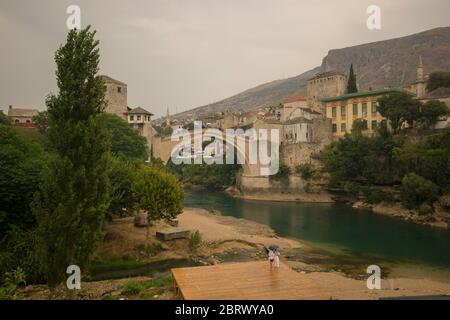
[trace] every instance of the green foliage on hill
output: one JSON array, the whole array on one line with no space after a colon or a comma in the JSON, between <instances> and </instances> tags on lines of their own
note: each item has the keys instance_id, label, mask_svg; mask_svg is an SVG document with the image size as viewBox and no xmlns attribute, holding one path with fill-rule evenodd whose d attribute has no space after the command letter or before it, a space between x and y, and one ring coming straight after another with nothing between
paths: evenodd
<instances>
[{"instance_id":1,"label":"green foliage on hill","mask_svg":"<svg viewBox=\"0 0 450 320\"><path fill-rule=\"evenodd\" d=\"M413 173L433 184L429 185L433 192L429 194L425 193L428 202L435 200L435 194L442 194L446 191L450 182L449 162L450 152L450 128L430 136L421 143L413 144L405 143L401 137L390 135L382 125L376 135L372 137L357 134L348 134L326 147L321 156L327 170L330 174L330 186L338 187L353 193L361 191L358 185L370 186L375 185L392 185L406 182L408 190L412 188L410 180L417 181L416 177L408 176ZM370 188L362 192L375 203L382 197L372 192ZM352 191L347 187L353 185ZM409 200L404 203L413 203ZM406 176L410 177L405 181ZM420 184L423 184L421 179Z\"/></svg>"},{"instance_id":2,"label":"green foliage on hill","mask_svg":"<svg viewBox=\"0 0 450 320\"><path fill-rule=\"evenodd\" d=\"M424 103L413 98L413 96L404 92L395 92L384 96L378 100L379 106L379 111L382 116L388 119L394 133L398 133L401 129L406 127L405 124L409 127L417 126L425 129L434 125L441 116L445 116L449 114L448 106L443 102L436 100L431 100Z\"/></svg>"},{"instance_id":3,"label":"green foliage on hill","mask_svg":"<svg viewBox=\"0 0 450 320\"><path fill-rule=\"evenodd\" d=\"M379 106L378 110L381 115L389 120L394 133L396 133L400 130L402 125L406 123L412 126L414 121L418 119L420 111L421 103L420 101L413 99L413 96L404 92L395 92L389 94L382 97L378 100Z\"/></svg>"},{"instance_id":4,"label":"green foliage on hill","mask_svg":"<svg viewBox=\"0 0 450 320\"><path fill-rule=\"evenodd\" d=\"M438 88L443 87L449 88L450 86L450 72L432 72L429 76L429 78L427 84L427 91L432 91Z\"/></svg>"}]
</instances>

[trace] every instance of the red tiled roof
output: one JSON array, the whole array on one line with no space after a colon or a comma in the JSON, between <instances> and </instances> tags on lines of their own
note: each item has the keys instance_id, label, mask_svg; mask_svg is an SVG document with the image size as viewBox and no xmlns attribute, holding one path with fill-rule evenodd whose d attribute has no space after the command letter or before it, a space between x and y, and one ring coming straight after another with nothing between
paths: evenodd
<instances>
[{"instance_id":1,"label":"red tiled roof","mask_svg":"<svg viewBox=\"0 0 450 320\"><path fill-rule=\"evenodd\" d=\"M306 96L296 95L298 96L294 96L287 99L282 102L285 103L290 103L298 101L306 101L307 99L307 97Z\"/></svg>"}]
</instances>

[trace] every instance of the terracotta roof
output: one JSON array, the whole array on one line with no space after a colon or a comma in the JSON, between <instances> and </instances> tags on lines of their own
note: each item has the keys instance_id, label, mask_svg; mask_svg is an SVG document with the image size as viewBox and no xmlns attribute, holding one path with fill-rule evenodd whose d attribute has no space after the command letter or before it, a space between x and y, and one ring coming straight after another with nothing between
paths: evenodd
<instances>
[{"instance_id":1,"label":"terracotta roof","mask_svg":"<svg viewBox=\"0 0 450 320\"><path fill-rule=\"evenodd\" d=\"M153 114L144 109L140 107L135 107L137 108L132 109L125 114L144 114L153 116Z\"/></svg>"},{"instance_id":2,"label":"terracotta roof","mask_svg":"<svg viewBox=\"0 0 450 320\"><path fill-rule=\"evenodd\" d=\"M283 103L289 103L299 101L306 101L307 99L307 97L306 96L298 95L296 96L294 96L287 99L282 102Z\"/></svg>"},{"instance_id":3,"label":"terracotta roof","mask_svg":"<svg viewBox=\"0 0 450 320\"><path fill-rule=\"evenodd\" d=\"M101 75L101 77L104 81L106 83L113 83L125 86L127 86L127 84L118 80L112 78L106 75Z\"/></svg>"},{"instance_id":4,"label":"terracotta roof","mask_svg":"<svg viewBox=\"0 0 450 320\"><path fill-rule=\"evenodd\" d=\"M32 117L38 114L39 111L37 109L19 108L14 107L10 107L8 110L8 116L13 117Z\"/></svg>"},{"instance_id":5,"label":"terracotta roof","mask_svg":"<svg viewBox=\"0 0 450 320\"><path fill-rule=\"evenodd\" d=\"M441 98L450 97L450 87L440 87L426 94L423 98Z\"/></svg>"},{"instance_id":6,"label":"terracotta roof","mask_svg":"<svg viewBox=\"0 0 450 320\"><path fill-rule=\"evenodd\" d=\"M308 80L308 81L331 76L338 75L346 76L345 74L338 71L332 70L334 71L329 71L321 73L316 74L316 75Z\"/></svg>"}]
</instances>

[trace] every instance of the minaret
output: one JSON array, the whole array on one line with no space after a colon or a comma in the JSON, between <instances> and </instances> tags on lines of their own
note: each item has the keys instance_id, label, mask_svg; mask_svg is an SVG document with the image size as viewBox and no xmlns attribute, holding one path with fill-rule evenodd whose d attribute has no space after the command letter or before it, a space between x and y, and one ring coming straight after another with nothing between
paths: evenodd
<instances>
[{"instance_id":1,"label":"minaret","mask_svg":"<svg viewBox=\"0 0 450 320\"><path fill-rule=\"evenodd\" d=\"M417 98L422 98L425 94L425 90L426 84L424 78L424 71L422 58L423 57L419 56L419 62L417 67L417 71L416 90L416 94Z\"/></svg>"},{"instance_id":2,"label":"minaret","mask_svg":"<svg viewBox=\"0 0 450 320\"><path fill-rule=\"evenodd\" d=\"M170 118L169 107L167 107L166 118L166 126L170 126Z\"/></svg>"},{"instance_id":3,"label":"minaret","mask_svg":"<svg viewBox=\"0 0 450 320\"><path fill-rule=\"evenodd\" d=\"M424 76L423 63L422 58L423 57L419 56L419 63L417 69L417 82L423 82L424 80Z\"/></svg>"}]
</instances>

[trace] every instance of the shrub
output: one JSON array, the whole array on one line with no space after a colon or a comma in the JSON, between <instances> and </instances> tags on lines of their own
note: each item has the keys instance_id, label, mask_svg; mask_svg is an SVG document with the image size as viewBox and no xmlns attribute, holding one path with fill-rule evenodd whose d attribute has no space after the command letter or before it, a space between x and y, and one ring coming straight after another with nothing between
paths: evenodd
<instances>
[{"instance_id":1,"label":"shrub","mask_svg":"<svg viewBox=\"0 0 450 320\"><path fill-rule=\"evenodd\" d=\"M304 163L306 164L298 165L296 168L296 172L301 174L301 177L306 180L308 180L312 178L317 171L316 167L312 164L308 163Z\"/></svg>"},{"instance_id":2,"label":"shrub","mask_svg":"<svg viewBox=\"0 0 450 320\"><path fill-rule=\"evenodd\" d=\"M438 196L438 189L437 185L430 181L414 173L406 174L402 180L401 192L400 195L402 203L405 207L409 209L418 208L421 204L426 203L430 204L437 200Z\"/></svg>"},{"instance_id":3,"label":"shrub","mask_svg":"<svg viewBox=\"0 0 450 320\"><path fill-rule=\"evenodd\" d=\"M424 215L433 213L434 210L432 206L428 204L424 203L422 203L417 210L420 215Z\"/></svg>"},{"instance_id":4,"label":"shrub","mask_svg":"<svg viewBox=\"0 0 450 320\"><path fill-rule=\"evenodd\" d=\"M287 179L289 176L291 172L290 168L285 164L281 162L280 162L278 171L275 175L271 175L270 178L278 180L285 179Z\"/></svg>"},{"instance_id":5,"label":"shrub","mask_svg":"<svg viewBox=\"0 0 450 320\"><path fill-rule=\"evenodd\" d=\"M193 250L199 246L202 240L200 232L197 229L196 231L191 233L189 237L188 244L190 250Z\"/></svg>"},{"instance_id":6,"label":"shrub","mask_svg":"<svg viewBox=\"0 0 450 320\"><path fill-rule=\"evenodd\" d=\"M10 272L6 272L4 276L3 283L2 287L0 287L0 300L7 300L5 299L11 300L18 299L20 296L17 290L20 285L25 285L26 283L25 278L26 280L26 275L22 268L19 267L14 270Z\"/></svg>"},{"instance_id":7,"label":"shrub","mask_svg":"<svg viewBox=\"0 0 450 320\"><path fill-rule=\"evenodd\" d=\"M392 200L392 196L378 189L364 188L363 190L363 194L367 203L373 204L377 204L382 202L384 201L391 202Z\"/></svg>"},{"instance_id":8,"label":"shrub","mask_svg":"<svg viewBox=\"0 0 450 320\"><path fill-rule=\"evenodd\" d=\"M144 283L141 283L134 280L131 280L127 282L122 289L122 294L137 294L141 292L142 290L146 289L146 287Z\"/></svg>"}]
</instances>

